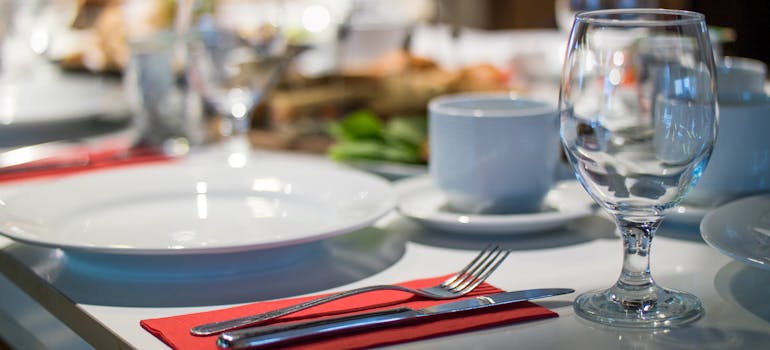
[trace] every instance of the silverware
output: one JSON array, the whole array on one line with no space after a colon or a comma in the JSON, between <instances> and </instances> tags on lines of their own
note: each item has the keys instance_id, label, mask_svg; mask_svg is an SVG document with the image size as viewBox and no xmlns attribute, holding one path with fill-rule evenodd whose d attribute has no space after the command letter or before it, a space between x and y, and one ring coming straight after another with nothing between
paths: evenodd
<instances>
[{"instance_id":1,"label":"silverware","mask_svg":"<svg viewBox=\"0 0 770 350\"><path fill-rule=\"evenodd\" d=\"M218 347L224 349L236 349L282 345L288 342L320 336L325 336L347 332L385 326L405 320L440 314L471 310L564 294L573 293L574 289L556 288L550 289L536 289L494 294L489 296L479 296L471 299L447 303L417 310L404 307L360 314L312 321L257 327L227 332L220 335L217 341Z\"/></svg>"},{"instance_id":2,"label":"silverware","mask_svg":"<svg viewBox=\"0 0 770 350\"><path fill-rule=\"evenodd\" d=\"M379 290L395 290L415 294L430 299L448 299L457 298L467 294L488 278L493 273L509 254L510 250L501 249L497 246L490 245L481 252L463 269L438 285L431 287L419 289L413 289L395 285L378 285L365 287L337 293L303 303L264 313L230 320L215 322L194 327L189 331L194 335L203 336L215 334L230 330L251 326L261 322L299 311L335 300L358 294Z\"/></svg>"}]
</instances>

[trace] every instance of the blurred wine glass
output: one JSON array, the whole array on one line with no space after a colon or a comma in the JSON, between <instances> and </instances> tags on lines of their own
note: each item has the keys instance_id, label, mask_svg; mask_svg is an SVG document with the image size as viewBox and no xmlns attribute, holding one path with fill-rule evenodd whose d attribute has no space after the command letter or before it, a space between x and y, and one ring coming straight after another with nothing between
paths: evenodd
<instances>
[{"instance_id":1,"label":"blurred wine glass","mask_svg":"<svg viewBox=\"0 0 770 350\"><path fill-rule=\"evenodd\" d=\"M283 4L279 1L251 0L218 0L204 3L180 1L178 17L188 21L182 25L187 38L188 68L187 72L190 83L206 101L225 117L222 122L220 132L227 137L231 152L242 153L249 149L248 132L250 128L250 118L253 108L260 103L266 94L279 80L288 62L299 49L290 45L282 29Z\"/></svg>"}]
</instances>

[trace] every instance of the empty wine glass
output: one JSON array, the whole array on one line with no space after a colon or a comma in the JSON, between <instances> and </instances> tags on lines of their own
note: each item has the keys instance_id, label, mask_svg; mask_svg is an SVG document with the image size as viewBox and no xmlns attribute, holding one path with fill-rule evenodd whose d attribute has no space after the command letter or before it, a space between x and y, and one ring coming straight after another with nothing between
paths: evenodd
<instances>
[{"instance_id":1,"label":"empty wine glass","mask_svg":"<svg viewBox=\"0 0 770 350\"><path fill-rule=\"evenodd\" d=\"M179 6L181 21L186 27L188 55L188 78L194 89L221 114L227 117L221 122L220 133L228 138L231 153L244 153L249 147L247 135L250 128L250 117L252 109L260 102L266 93L279 79L290 58L290 46L281 30L282 8L280 1L253 0L218 0L207 2L193 2L188 0Z\"/></svg>"},{"instance_id":2,"label":"empty wine glass","mask_svg":"<svg viewBox=\"0 0 770 350\"><path fill-rule=\"evenodd\" d=\"M678 205L698 180L708 161L715 140L717 122L715 96L714 61L704 16L695 12L655 9L614 9L579 13L576 17L568 44L560 92L561 136L563 145L577 178L593 199L614 217L622 237L624 258L619 280L608 289L585 293L576 298L574 308L579 316L599 323L620 326L656 328L682 325L698 319L704 310L695 295L659 287L651 276L649 258L652 239L667 210Z\"/></svg>"}]
</instances>

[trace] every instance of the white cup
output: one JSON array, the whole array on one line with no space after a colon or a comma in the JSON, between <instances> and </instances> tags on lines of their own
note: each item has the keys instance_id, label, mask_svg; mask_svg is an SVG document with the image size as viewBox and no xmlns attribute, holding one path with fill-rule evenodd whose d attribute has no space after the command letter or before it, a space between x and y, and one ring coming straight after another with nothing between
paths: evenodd
<instances>
[{"instance_id":1,"label":"white cup","mask_svg":"<svg viewBox=\"0 0 770 350\"><path fill-rule=\"evenodd\" d=\"M696 186L686 198L684 203L704 207L712 207L737 198L761 192L770 191L770 97L762 93L757 94L747 94L747 98L738 103L719 101L719 123L716 142L709 162Z\"/></svg>"},{"instance_id":2,"label":"white cup","mask_svg":"<svg viewBox=\"0 0 770 350\"><path fill-rule=\"evenodd\" d=\"M559 125L559 116L556 106L544 102L514 97L508 94L487 94L470 93L437 97L429 103L430 174L439 189L447 195L447 207L451 210L468 213L499 214L534 212L540 210L544 199L556 180L560 146L558 135Z\"/></svg>"},{"instance_id":3,"label":"white cup","mask_svg":"<svg viewBox=\"0 0 770 350\"><path fill-rule=\"evenodd\" d=\"M741 57L729 57L725 57L717 66L717 92L720 102L735 103L739 103L751 98L752 95L764 92L767 71L767 67L763 62L753 59Z\"/></svg>"}]
</instances>

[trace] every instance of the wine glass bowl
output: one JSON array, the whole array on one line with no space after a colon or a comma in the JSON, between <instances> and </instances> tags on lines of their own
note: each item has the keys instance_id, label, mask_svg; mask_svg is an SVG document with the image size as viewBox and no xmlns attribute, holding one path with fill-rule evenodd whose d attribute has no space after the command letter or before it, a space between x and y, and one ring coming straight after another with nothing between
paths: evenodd
<instances>
[{"instance_id":1,"label":"wine glass bowl","mask_svg":"<svg viewBox=\"0 0 770 350\"><path fill-rule=\"evenodd\" d=\"M701 14L685 11L654 9L617 9L584 12L577 15L570 37L560 91L561 137L565 152L578 179L593 199L614 218L622 236L624 256L621 275L616 283L608 289L586 293L576 299L574 307L578 316L607 325L651 328L683 325L698 319L704 310L696 296L658 286L650 273L649 256L653 235L669 208L676 207L697 182L709 159L716 136L715 68L713 55L704 18Z\"/></svg>"},{"instance_id":2,"label":"wine glass bowl","mask_svg":"<svg viewBox=\"0 0 770 350\"><path fill-rule=\"evenodd\" d=\"M221 133L225 136L244 138L250 127L250 112L263 98L267 91L273 87L283 73L292 51L280 26L281 21L278 3L259 1L213 1L211 7L200 13L193 8L187 10L193 12L194 16L187 30L188 75L193 86L211 106L227 118L223 120Z\"/></svg>"}]
</instances>

